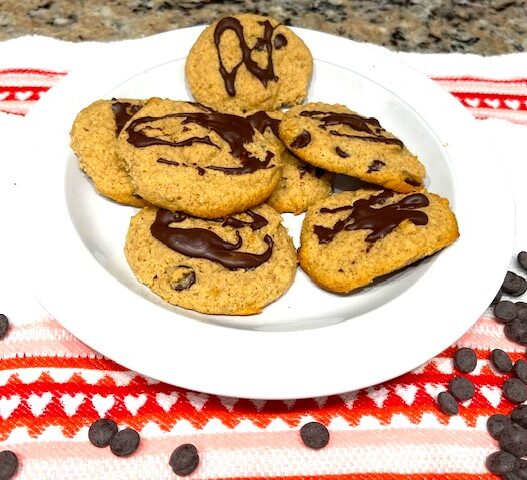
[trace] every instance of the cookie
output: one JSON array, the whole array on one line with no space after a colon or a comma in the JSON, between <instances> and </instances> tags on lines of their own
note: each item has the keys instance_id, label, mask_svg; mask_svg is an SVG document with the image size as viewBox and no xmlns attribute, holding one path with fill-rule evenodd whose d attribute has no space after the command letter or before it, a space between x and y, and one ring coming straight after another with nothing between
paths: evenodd
<instances>
[{"instance_id":1,"label":"cookie","mask_svg":"<svg viewBox=\"0 0 527 480\"><path fill-rule=\"evenodd\" d=\"M153 98L141 110L123 129L118 139L118 153L128 166L130 175L138 193L149 203L174 211L182 211L202 218L215 218L246 210L265 201L275 189L281 176L281 165L274 149L245 117L219 112L199 104Z\"/></svg>"},{"instance_id":2,"label":"cookie","mask_svg":"<svg viewBox=\"0 0 527 480\"><path fill-rule=\"evenodd\" d=\"M71 146L79 160L79 166L92 180L95 187L99 193L120 203L135 206L143 206L145 202L136 193L126 169L125 165L116 154L116 139L121 130L126 123L143 105L145 101L133 99L115 99L113 100L98 100L82 110L76 117L71 130Z\"/></svg>"},{"instance_id":3,"label":"cookie","mask_svg":"<svg viewBox=\"0 0 527 480\"><path fill-rule=\"evenodd\" d=\"M294 107L286 113L279 127L279 135L287 147L296 155L310 164L335 172L344 174L403 193L422 189L425 175L425 168L413 154L404 146L403 142L382 128L377 119L360 116L343 105L332 105L321 103L311 103L306 105Z\"/></svg>"},{"instance_id":4,"label":"cookie","mask_svg":"<svg viewBox=\"0 0 527 480\"><path fill-rule=\"evenodd\" d=\"M459 235L456 218L450 209L448 200L428 192L405 194L396 193L390 190L358 190L334 195L309 208L302 227L299 254L300 265L313 281L323 288L333 292L347 293L370 284L375 278L388 274L442 249L455 241Z\"/></svg>"},{"instance_id":5,"label":"cookie","mask_svg":"<svg viewBox=\"0 0 527 480\"><path fill-rule=\"evenodd\" d=\"M314 167L300 160L286 148L278 136L278 127L284 114L280 111L268 112L258 111L252 113L246 117L251 123L277 150L282 166L282 174L279 184L267 201L267 203L280 213L290 212L296 214L302 213L310 206L332 193L332 186L333 174L318 167Z\"/></svg>"},{"instance_id":6,"label":"cookie","mask_svg":"<svg viewBox=\"0 0 527 480\"><path fill-rule=\"evenodd\" d=\"M197 101L221 111L237 113L255 110L273 110L300 103L306 96L312 72L313 59L309 50L301 39L288 28L272 18L253 14L241 14L233 17L225 17L205 29L190 50L185 67L186 78L190 90Z\"/></svg>"},{"instance_id":7,"label":"cookie","mask_svg":"<svg viewBox=\"0 0 527 480\"><path fill-rule=\"evenodd\" d=\"M244 213L219 219L200 219L181 212L172 213L167 210L145 207L132 218L126 240L125 253L128 261L138 280L167 302L185 308L204 313L215 314L247 315L259 313L263 307L280 297L293 282L297 264L295 248L286 230L281 224L281 216L269 206L263 205Z\"/></svg>"}]
</instances>

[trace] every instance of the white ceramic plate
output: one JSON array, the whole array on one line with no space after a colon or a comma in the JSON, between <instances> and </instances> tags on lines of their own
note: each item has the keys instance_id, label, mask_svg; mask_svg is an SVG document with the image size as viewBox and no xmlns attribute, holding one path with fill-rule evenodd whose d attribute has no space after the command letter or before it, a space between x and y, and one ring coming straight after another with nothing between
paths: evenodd
<instances>
[{"instance_id":1,"label":"white ceramic plate","mask_svg":"<svg viewBox=\"0 0 527 480\"><path fill-rule=\"evenodd\" d=\"M33 207L37 201L45 207L30 226L32 232L41 232L38 243L32 242L37 268L36 295L48 311L81 340L119 363L157 379L191 389L230 396L258 398L295 398L333 394L372 385L410 371L450 345L477 320L497 291L509 263L514 235L514 209L508 183L496 166L500 160L478 133L476 123L458 102L431 81L378 49L318 32L296 29L313 53L316 64L308 100L345 104L365 115L377 117L385 127L402 139L427 167L427 189L449 198L459 221L461 238L447 250L376 285L353 295L339 296L318 289L299 269L294 285L285 295L258 315L250 317L207 316L168 305L135 280L122 252L128 223L135 210L98 197L88 179L81 173L69 146L69 130L77 111L97 98L166 96L177 99L190 99L184 80L184 57L203 27L195 27L110 47L83 69L69 75L35 106L28 117L35 140L25 161L31 193ZM284 221L297 242L302 218L285 214Z\"/></svg>"}]
</instances>

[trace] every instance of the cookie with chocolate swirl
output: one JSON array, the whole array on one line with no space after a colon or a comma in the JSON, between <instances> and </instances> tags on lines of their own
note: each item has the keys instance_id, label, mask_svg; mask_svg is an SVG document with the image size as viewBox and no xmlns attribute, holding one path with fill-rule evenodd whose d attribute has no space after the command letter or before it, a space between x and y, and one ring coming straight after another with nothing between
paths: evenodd
<instances>
[{"instance_id":1,"label":"cookie with chocolate swirl","mask_svg":"<svg viewBox=\"0 0 527 480\"><path fill-rule=\"evenodd\" d=\"M120 203L135 206L143 206L145 202L137 194L126 169L126 165L118 156L116 150L117 137L123 127L131 117L137 113L144 104L145 100L131 99L114 99L112 100L99 100L91 104L79 112L74 122L70 133L71 141L71 147L78 157L80 167L91 179L97 191L101 194Z\"/></svg>"},{"instance_id":2,"label":"cookie with chocolate swirl","mask_svg":"<svg viewBox=\"0 0 527 480\"><path fill-rule=\"evenodd\" d=\"M214 218L246 210L265 201L275 189L281 176L281 165L275 149L245 117L216 111L201 104L152 98L124 127L118 139L118 153L126 163L137 193L151 204L173 211L181 211L204 218Z\"/></svg>"},{"instance_id":3,"label":"cookie with chocolate swirl","mask_svg":"<svg viewBox=\"0 0 527 480\"><path fill-rule=\"evenodd\" d=\"M309 208L302 226L299 259L302 269L321 287L332 292L347 293L372 283L374 279L393 272L437 252L454 242L459 235L456 219L447 199L425 191L402 194L387 190L358 190L334 195Z\"/></svg>"},{"instance_id":4,"label":"cookie with chocolate swirl","mask_svg":"<svg viewBox=\"0 0 527 480\"><path fill-rule=\"evenodd\" d=\"M285 115L279 127L280 138L294 154L309 164L347 175L403 193L424 189L425 169L416 156L409 151L400 139L384 129L376 119L362 116L341 105L333 105L322 103L311 103L291 108Z\"/></svg>"},{"instance_id":5,"label":"cookie with chocolate swirl","mask_svg":"<svg viewBox=\"0 0 527 480\"><path fill-rule=\"evenodd\" d=\"M312 72L313 59L309 50L302 40L287 27L270 17L252 14L242 14L223 18L206 28L191 49L187 58L185 69L186 80L194 98L198 101L222 111L237 113L260 109L265 110L273 110L300 103L306 96Z\"/></svg>"},{"instance_id":6,"label":"cookie with chocolate swirl","mask_svg":"<svg viewBox=\"0 0 527 480\"><path fill-rule=\"evenodd\" d=\"M132 218L126 240L125 253L129 264L138 280L167 302L188 309L211 314L248 315L259 313L263 307L280 297L292 285L297 265L296 252L291 239L282 224L280 215L269 206L263 205L243 213L215 219L201 219L185 213L146 207Z\"/></svg>"}]
</instances>

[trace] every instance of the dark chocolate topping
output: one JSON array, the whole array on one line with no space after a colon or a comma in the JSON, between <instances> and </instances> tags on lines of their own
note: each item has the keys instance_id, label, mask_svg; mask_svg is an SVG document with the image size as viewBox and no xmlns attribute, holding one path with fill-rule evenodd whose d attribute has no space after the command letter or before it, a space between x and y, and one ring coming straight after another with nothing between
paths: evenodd
<instances>
[{"instance_id":1,"label":"dark chocolate topping","mask_svg":"<svg viewBox=\"0 0 527 480\"><path fill-rule=\"evenodd\" d=\"M148 116L136 119L130 123L126 130L128 134L128 142L134 146L139 148L157 145L163 145L175 147L189 146L195 143L203 143L217 147L219 146L213 143L208 135L203 137L194 137L178 142L174 142L155 136L148 136L145 132L149 130L149 123L170 118L183 118L182 125L186 125L192 123L215 132L220 138L229 144L231 155L241 160L242 167L234 167L208 166L206 168L221 171L227 174L243 174L252 173L260 169L265 169L273 167L270 162L274 154L268 151L265 160L261 161L245 148L245 144L252 142L255 131L250 121L243 117L232 114L221 113L209 108L200 106L204 111L200 112L178 113L169 114L159 117Z\"/></svg>"},{"instance_id":2,"label":"dark chocolate topping","mask_svg":"<svg viewBox=\"0 0 527 480\"><path fill-rule=\"evenodd\" d=\"M293 148L303 148L307 146L310 142L311 141L311 137L310 133L306 130L303 130L292 142L290 145Z\"/></svg>"},{"instance_id":3,"label":"dark chocolate topping","mask_svg":"<svg viewBox=\"0 0 527 480\"><path fill-rule=\"evenodd\" d=\"M244 28L238 19L231 17L223 17L217 24L214 31L214 43L216 48L220 66L219 71L223 79L226 91L232 97L236 95L235 84L236 75L240 66L244 64L249 72L254 76L266 87L269 81L277 81L278 79L274 72L272 57L273 46L271 41L274 28L268 20L258 23L264 27L263 37L258 38L255 46L251 48L247 45L244 35ZM223 63L220 52L220 43L221 37L227 30L232 30L238 38L239 45L242 55L241 61L228 73ZM267 52L267 64L266 68L262 68L251 57L252 51L255 50L261 51L265 49Z\"/></svg>"},{"instance_id":4,"label":"dark chocolate topping","mask_svg":"<svg viewBox=\"0 0 527 480\"><path fill-rule=\"evenodd\" d=\"M349 154L344 151L339 147L337 146L335 150L338 155L342 158L348 158L349 156Z\"/></svg>"},{"instance_id":5,"label":"dark chocolate topping","mask_svg":"<svg viewBox=\"0 0 527 480\"><path fill-rule=\"evenodd\" d=\"M154 222L151 226L152 235L168 247L177 252L190 257L207 259L220 264L230 270L256 268L271 258L273 247L273 240L269 235L265 235L263 240L269 246L263 254L258 254L238 251L242 246L243 242L240 233L236 230L237 243L229 243L210 230L201 228L186 228L170 227L170 223L177 223L182 221L188 216L179 212L173 213L167 210L159 209Z\"/></svg>"},{"instance_id":6,"label":"dark chocolate topping","mask_svg":"<svg viewBox=\"0 0 527 480\"><path fill-rule=\"evenodd\" d=\"M287 38L282 34L277 34L274 40L274 47L278 50L283 47L285 47L288 43Z\"/></svg>"},{"instance_id":7,"label":"dark chocolate topping","mask_svg":"<svg viewBox=\"0 0 527 480\"><path fill-rule=\"evenodd\" d=\"M247 116L247 120L250 122L254 129L258 130L262 135L266 129L266 128L270 128L275 136L279 139L279 135L278 131L281 120L270 117L265 111L259 111Z\"/></svg>"},{"instance_id":8,"label":"dark chocolate topping","mask_svg":"<svg viewBox=\"0 0 527 480\"><path fill-rule=\"evenodd\" d=\"M422 194L412 194L403 198L397 202L373 209L373 205L382 205L386 199L394 196L394 191L385 190L377 194L365 199L356 200L353 205L338 207L333 209L321 208L319 213L334 213L347 210L351 210L350 214L345 218L336 222L332 228L316 225L313 228L314 233L318 236L320 244L330 243L339 232L363 229L373 230L365 237L366 242L373 243L389 234L404 220L409 220L416 225L424 225L428 223L428 216L423 212L415 209L426 207L430 204L428 198Z\"/></svg>"},{"instance_id":9,"label":"dark chocolate topping","mask_svg":"<svg viewBox=\"0 0 527 480\"><path fill-rule=\"evenodd\" d=\"M399 139L386 137L382 134L386 132L375 118L367 118L359 115L348 113L339 113L307 110L300 113L300 115L314 118L320 122L319 127L326 130L331 126L341 125L349 127L356 131L365 133L372 136L351 135L342 133L335 130L329 130L330 135L349 138L357 138L366 141L397 145L402 148L405 145Z\"/></svg>"},{"instance_id":10,"label":"dark chocolate topping","mask_svg":"<svg viewBox=\"0 0 527 480\"><path fill-rule=\"evenodd\" d=\"M143 107L140 105L136 105L126 102L113 102L112 105L112 110L114 115L116 126L116 136L121 132L125 125L130 119L134 115Z\"/></svg>"},{"instance_id":11,"label":"dark chocolate topping","mask_svg":"<svg viewBox=\"0 0 527 480\"><path fill-rule=\"evenodd\" d=\"M368 167L367 173L370 173L380 171L381 168L386 165L383 161L379 160L373 160Z\"/></svg>"}]
</instances>

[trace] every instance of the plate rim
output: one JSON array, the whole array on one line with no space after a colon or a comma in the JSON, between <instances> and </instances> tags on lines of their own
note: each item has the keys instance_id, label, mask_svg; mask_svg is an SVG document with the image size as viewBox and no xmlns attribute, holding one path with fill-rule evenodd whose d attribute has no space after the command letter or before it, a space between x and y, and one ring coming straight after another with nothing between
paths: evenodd
<instances>
[{"instance_id":1,"label":"plate rim","mask_svg":"<svg viewBox=\"0 0 527 480\"><path fill-rule=\"evenodd\" d=\"M44 265L48 268L39 268L33 287L42 304L69 331L93 348L131 369L186 389L241 398L292 399L330 395L378 384L407 372L425 362L448 347L477 321L483 310L479 307L466 310L467 319L460 323L459 327L447 335L438 331L431 346L424 351L418 344L416 359L399 363L398 368L387 364L386 373L372 376L372 381L356 380L354 384L351 380L345 381L330 375L323 376L324 370L311 358L301 357L302 350L297 348L298 343L309 352L309 346L339 341L339 347L343 348L342 339L349 333L351 322L345 322L315 329L290 332L237 330L230 328L198 322L184 317L176 319L177 329L181 333L196 339L210 334L210 328L215 328L214 335L237 345L238 353L243 358L265 353L261 339L266 335L264 342L267 346L272 342L273 357L268 357L265 365L254 366L256 375L261 374L259 381L249 382L252 386L249 391L243 386L244 382L223 382L219 366L215 366L216 379L203 379L204 368L194 364L194 379L186 373L177 372L178 380L168 378L164 372L161 376L154 372L151 366L143 368L141 359L122 342L118 342L118 354L111 353L111 345L83 326L94 312L80 311L74 307L66 305L49 278L51 258L40 258L39 266ZM477 136L476 120L454 99L431 80L399 59L375 46L357 43L347 39L320 32L297 28L292 29L309 45L314 57L324 61L335 58L340 49L369 49L370 68L378 71L394 65L400 68L403 76L415 80L425 92L436 94L431 100L454 115L455 123L463 127L469 138L475 140ZM95 60L99 67L116 68L117 64L111 53L120 53L124 57L120 61L121 72L130 70L130 57L131 43L143 51L149 51L156 46L162 46L166 41L178 45L183 51L157 54L150 57L151 69L163 62L158 60L185 57L188 52L187 44L192 44L204 26L198 26L173 31L147 38L129 41L110 49L106 58ZM478 284L491 300L501 284L500 278L495 272L501 272L504 276L509 264L514 242L514 205L512 191L504 174L493 172L492 176L498 185L498 194L502 196L502 204L509 204L508 214L500 218L502 228L499 236L495 234L486 242L491 246L493 240L509 247L506 252L502 251L492 267L494 278L488 281L478 280ZM76 84L96 63L91 63L85 68L81 68L71 73L42 98L30 111L26 119L37 132L47 118L46 108L63 97L81 101L75 92ZM77 248L71 252L72 245L61 245L65 252L75 253L75 260L88 271L92 271L94 264L107 274L98 286L100 297L108 308L111 300L107 292L100 291L106 288L112 290L115 286L114 281L122 291L126 300L130 300L130 294L138 298L134 293L127 290L93 258L78 237L83 253ZM292 366L276 361L275 355L281 355L282 360L295 360L295 353L298 364L297 373L302 371L302 379L310 378L310 368L318 381L324 380L323 384L305 385L298 381L290 382ZM441 258L452 256L451 252L459 249L460 244L465 242L463 228L460 224L461 236L457 243L442 253L435 263L440 273L445 271L446 262ZM214 351L227 371L229 362L237 359L230 350L221 348ZM484 148L475 146L476 153L482 154L482 158L491 166L488 156L496 155L492 146L484 141ZM386 326L386 338L397 338L399 333L394 322ZM365 334L366 320L353 322L354 334ZM458 208L464 208L464 190L456 191L456 215ZM67 231L66 237L71 239L78 235L71 221L68 225L62 225ZM349 358L341 355L327 362L327 366L342 367L342 360ZM386 314L387 304L363 316ZM73 285L62 285L61 292L76 295ZM100 78L90 86L89 92L95 93L102 85ZM133 301L137 316L147 314L146 310ZM64 217L52 218L51 225L60 227ZM389 303L392 308L393 302L407 299L407 291ZM62 211L57 203L57 213L63 214L68 212L65 200ZM193 358L191 351L181 354L177 353L182 361L184 355ZM444 124L443 128L451 135L452 125ZM53 247L53 242L47 238L46 247ZM450 150L461 147L456 144L447 146ZM428 333L428 329L424 328L415 335ZM415 296L424 288L412 289ZM52 192L52 198L58 201L57 192ZM42 147L42 137L34 145ZM128 78L125 73L119 73L120 78ZM50 145L54 147L54 140L47 139ZM271 369L275 372L276 378L269 374ZM28 147L28 156L35 150ZM83 90L83 98L90 94ZM237 375L237 379L243 379L245 375ZM170 346L164 339L163 347ZM416 94L423 96L423 92L412 92ZM459 286L459 279L455 279L455 284ZM506 240L504 232L510 233ZM354 371L359 379L361 373ZM401 89L407 93L409 87ZM445 138L443 132L438 138ZM458 184L454 178L454 188ZM319 58L322 51L324 58ZM166 312L173 316L174 312ZM215 363L219 361L216 356Z\"/></svg>"}]
</instances>

